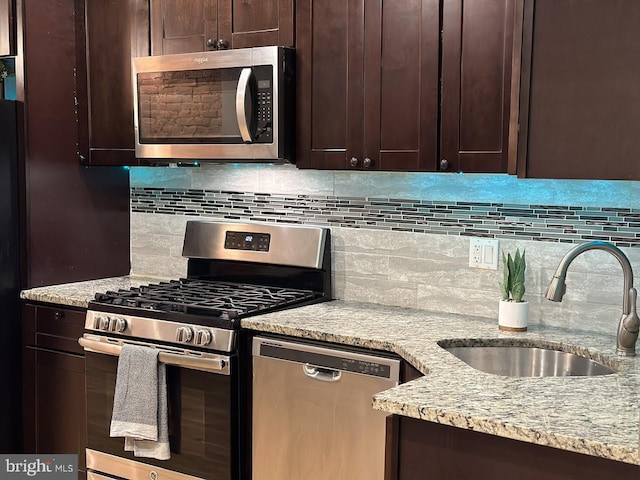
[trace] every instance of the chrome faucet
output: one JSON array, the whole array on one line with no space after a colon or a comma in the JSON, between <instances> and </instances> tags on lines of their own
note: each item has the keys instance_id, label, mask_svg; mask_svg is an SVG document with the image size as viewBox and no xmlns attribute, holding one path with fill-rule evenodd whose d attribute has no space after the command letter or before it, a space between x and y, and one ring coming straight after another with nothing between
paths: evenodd
<instances>
[{"instance_id":1,"label":"chrome faucet","mask_svg":"<svg viewBox=\"0 0 640 480\"><path fill-rule=\"evenodd\" d=\"M635 346L640 332L640 320L636 312L636 303L637 293L633 285L633 272L630 262L623 252L615 246L607 242L593 241L578 245L569 251L560 262L546 293L546 298L560 303L566 291L565 279L567 270L572 261L583 252L596 249L611 253L619 262L622 267L624 276L622 315L618 325L616 349L619 356L635 356Z\"/></svg>"}]
</instances>

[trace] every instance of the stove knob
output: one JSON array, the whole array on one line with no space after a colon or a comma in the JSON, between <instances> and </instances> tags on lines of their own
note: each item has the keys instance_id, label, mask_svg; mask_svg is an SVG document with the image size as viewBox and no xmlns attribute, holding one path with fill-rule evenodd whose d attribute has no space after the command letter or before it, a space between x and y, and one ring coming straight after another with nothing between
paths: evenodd
<instances>
[{"instance_id":1,"label":"stove knob","mask_svg":"<svg viewBox=\"0 0 640 480\"><path fill-rule=\"evenodd\" d=\"M186 343L190 342L193 338L193 330L189 327L179 327L176 332L176 341L182 343Z\"/></svg>"},{"instance_id":2,"label":"stove knob","mask_svg":"<svg viewBox=\"0 0 640 480\"><path fill-rule=\"evenodd\" d=\"M127 322L126 319L122 318L111 318L111 321L109 326L110 330L111 331L115 332L120 333L124 332L127 326Z\"/></svg>"},{"instance_id":3,"label":"stove knob","mask_svg":"<svg viewBox=\"0 0 640 480\"><path fill-rule=\"evenodd\" d=\"M205 346L211 343L212 339L212 335L210 331L206 330L202 329L204 330L197 330L195 333L195 344L199 346Z\"/></svg>"},{"instance_id":4,"label":"stove knob","mask_svg":"<svg viewBox=\"0 0 640 480\"><path fill-rule=\"evenodd\" d=\"M97 320L97 328L101 330L107 331L109 328L110 322L110 318L108 317L98 317Z\"/></svg>"}]
</instances>

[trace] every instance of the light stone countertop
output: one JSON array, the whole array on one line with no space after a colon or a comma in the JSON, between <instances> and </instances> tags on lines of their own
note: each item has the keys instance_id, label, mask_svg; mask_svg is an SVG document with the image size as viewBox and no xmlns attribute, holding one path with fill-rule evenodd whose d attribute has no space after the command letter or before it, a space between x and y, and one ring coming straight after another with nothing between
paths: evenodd
<instances>
[{"instance_id":1,"label":"light stone countertop","mask_svg":"<svg viewBox=\"0 0 640 480\"><path fill-rule=\"evenodd\" d=\"M96 293L101 293L121 289L128 289L152 283L156 283L168 280L164 278L139 276L128 275L130 276L115 277L86 281L41 287L37 287L27 290L21 291L20 298L33 301L63 305L83 308L87 308L88 302L94 299Z\"/></svg>"},{"instance_id":2,"label":"light stone countertop","mask_svg":"<svg viewBox=\"0 0 640 480\"><path fill-rule=\"evenodd\" d=\"M497 322L481 318L337 300L248 318L241 321L242 328L398 353L426 376L375 395L372 407L382 411L610 459L640 465L640 358L624 359L615 355L615 320L611 326L611 335L559 329L532 325L525 333L504 333L497 329ZM593 358L618 369L617 374L591 377L566 377L520 378L498 376L477 371L438 346L437 341L460 339L504 341L523 342L551 346ZM127 276L107 279L35 288L21 292L21 299L86 308L97 292L133 287L164 280L159 278Z\"/></svg>"},{"instance_id":3,"label":"light stone countertop","mask_svg":"<svg viewBox=\"0 0 640 480\"><path fill-rule=\"evenodd\" d=\"M525 333L503 333L497 327L497 322L486 319L369 304L338 301L324 303L247 318L241 321L242 328L260 331L395 352L421 371L425 376L373 396L373 407L378 410L500 436L634 464L640 464L639 446L640 434L640 358L619 358L615 353L615 320L609 336L533 326ZM526 378L506 377L481 372L469 366L439 346L437 341L458 339L489 340L501 339L508 342L560 347L565 351L582 354L620 369L617 374L591 377L560 377Z\"/></svg>"}]
</instances>

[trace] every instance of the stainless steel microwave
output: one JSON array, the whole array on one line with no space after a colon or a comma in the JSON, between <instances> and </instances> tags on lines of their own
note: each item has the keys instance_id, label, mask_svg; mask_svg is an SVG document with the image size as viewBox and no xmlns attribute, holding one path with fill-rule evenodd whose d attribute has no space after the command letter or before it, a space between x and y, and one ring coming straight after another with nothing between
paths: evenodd
<instances>
[{"instance_id":1,"label":"stainless steel microwave","mask_svg":"<svg viewBox=\"0 0 640 480\"><path fill-rule=\"evenodd\" d=\"M292 49L275 46L134 58L132 62L136 156L145 163L161 163L168 161L210 160L214 161L279 162L293 161L294 147L294 53Z\"/></svg>"}]
</instances>

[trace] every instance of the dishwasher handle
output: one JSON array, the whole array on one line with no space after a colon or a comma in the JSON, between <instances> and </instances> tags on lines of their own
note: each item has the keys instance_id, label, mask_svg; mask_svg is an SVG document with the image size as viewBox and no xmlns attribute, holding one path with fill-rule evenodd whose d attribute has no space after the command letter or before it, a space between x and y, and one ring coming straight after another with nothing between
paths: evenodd
<instances>
[{"instance_id":1,"label":"dishwasher handle","mask_svg":"<svg viewBox=\"0 0 640 480\"><path fill-rule=\"evenodd\" d=\"M307 363L302 366L304 374L308 377L315 380L327 382L336 382L340 381L343 373L339 370L329 369L311 365Z\"/></svg>"}]
</instances>

